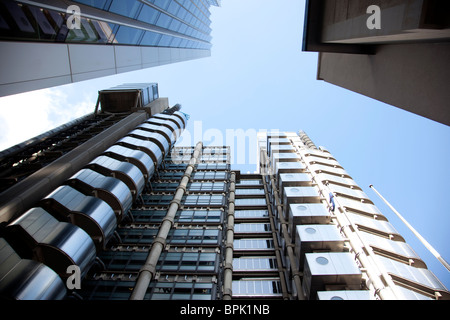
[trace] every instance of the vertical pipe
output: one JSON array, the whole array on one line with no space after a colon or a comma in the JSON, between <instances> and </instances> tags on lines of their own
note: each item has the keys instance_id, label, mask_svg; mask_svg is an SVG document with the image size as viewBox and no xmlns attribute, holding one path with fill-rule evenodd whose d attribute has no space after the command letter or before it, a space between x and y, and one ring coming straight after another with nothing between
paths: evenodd
<instances>
[{"instance_id":1,"label":"vertical pipe","mask_svg":"<svg viewBox=\"0 0 450 320\"><path fill-rule=\"evenodd\" d=\"M450 270L450 266L447 262L420 234L408 223L406 219L403 218L400 214L383 196L375 189L373 185L368 186L373 189L378 196L387 204L390 208L402 221L424 245L443 265L449 272Z\"/></svg>"},{"instance_id":2,"label":"vertical pipe","mask_svg":"<svg viewBox=\"0 0 450 320\"><path fill-rule=\"evenodd\" d=\"M184 194L191 175L202 151L203 146L202 142L198 142L196 147L180 183L176 190L175 195L164 218L145 262L140 271L133 291L130 297L130 300L143 300L147 291L149 285L156 272L156 265L165 246L165 243L169 232L173 225L174 218L180 206L182 198Z\"/></svg>"},{"instance_id":3,"label":"vertical pipe","mask_svg":"<svg viewBox=\"0 0 450 320\"><path fill-rule=\"evenodd\" d=\"M226 255L225 253L224 279L223 300L232 300L232 290L233 254L234 230L234 223L235 201L235 186L236 174L233 172L231 173L228 206L227 223Z\"/></svg>"}]
</instances>

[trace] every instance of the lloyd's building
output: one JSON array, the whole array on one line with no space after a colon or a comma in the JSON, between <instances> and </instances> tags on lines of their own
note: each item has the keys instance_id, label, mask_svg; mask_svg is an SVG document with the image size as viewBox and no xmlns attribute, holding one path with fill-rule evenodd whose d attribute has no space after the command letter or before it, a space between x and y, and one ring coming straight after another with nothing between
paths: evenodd
<instances>
[{"instance_id":1,"label":"lloyd's building","mask_svg":"<svg viewBox=\"0 0 450 320\"><path fill-rule=\"evenodd\" d=\"M201 141L190 147L175 147L190 117L180 110L180 104L170 107L167 99L159 97L157 83L124 85L101 91L94 112L6 150L0 152L0 297L8 299L37 300L240 300L244 299L311 300L424 300L450 299L449 292L326 148L316 146L305 133L275 132L261 135L258 140L260 154L258 173L243 173L230 167L230 148L226 146L204 146Z\"/></svg>"}]
</instances>

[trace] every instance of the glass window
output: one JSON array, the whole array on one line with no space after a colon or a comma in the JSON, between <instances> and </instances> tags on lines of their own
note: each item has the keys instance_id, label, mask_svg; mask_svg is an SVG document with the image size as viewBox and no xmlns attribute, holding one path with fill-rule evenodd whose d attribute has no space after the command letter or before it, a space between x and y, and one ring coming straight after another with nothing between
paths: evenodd
<instances>
[{"instance_id":1,"label":"glass window","mask_svg":"<svg viewBox=\"0 0 450 320\"><path fill-rule=\"evenodd\" d=\"M233 270L238 271L273 271L277 270L277 265L275 257L243 257L239 258L233 258Z\"/></svg>"},{"instance_id":2,"label":"glass window","mask_svg":"<svg viewBox=\"0 0 450 320\"><path fill-rule=\"evenodd\" d=\"M173 39L173 37L168 35L162 35L162 36L159 43L158 44L159 47L169 47Z\"/></svg>"},{"instance_id":3,"label":"glass window","mask_svg":"<svg viewBox=\"0 0 450 320\"><path fill-rule=\"evenodd\" d=\"M164 28L168 28L173 19L169 16L163 13L161 13L156 23L157 26Z\"/></svg>"},{"instance_id":4,"label":"glass window","mask_svg":"<svg viewBox=\"0 0 450 320\"><path fill-rule=\"evenodd\" d=\"M236 206L240 206L257 205L266 206L266 200L263 198L246 198L244 199L237 199L235 200Z\"/></svg>"},{"instance_id":5,"label":"glass window","mask_svg":"<svg viewBox=\"0 0 450 320\"><path fill-rule=\"evenodd\" d=\"M146 46L156 46L159 42L162 36L161 34L152 32L150 31L146 31L142 39L141 44L141 45Z\"/></svg>"},{"instance_id":6,"label":"glass window","mask_svg":"<svg viewBox=\"0 0 450 320\"><path fill-rule=\"evenodd\" d=\"M119 29L116 34L116 41L120 44L137 45L143 33L143 30L133 28L125 26L120 26Z\"/></svg>"},{"instance_id":7,"label":"glass window","mask_svg":"<svg viewBox=\"0 0 450 320\"><path fill-rule=\"evenodd\" d=\"M235 190L235 194L238 195L247 195L251 194L258 195L262 195L265 193L264 190L265 189L247 188L245 189L239 188Z\"/></svg>"},{"instance_id":8,"label":"glass window","mask_svg":"<svg viewBox=\"0 0 450 320\"><path fill-rule=\"evenodd\" d=\"M268 238L266 239L238 239L234 240L233 245L235 250L261 250L274 249L274 244L273 239Z\"/></svg>"},{"instance_id":9,"label":"glass window","mask_svg":"<svg viewBox=\"0 0 450 320\"><path fill-rule=\"evenodd\" d=\"M155 5L164 10L168 10L167 9L173 0L155 0L154 3Z\"/></svg>"},{"instance_id":10,"label":"glass window","mask_svg":"<svg viewBox=\"0 0 450 320\"><path fill-rule=\"evenodd\" d=\"M262 233L269 232L271 231L270 224L268 223L238 223L236 224L235 225L235 232L238 233Z\"/></svg>"},{"instance_id":11,"label":"glass window","mask_svg":"<svg viewBox=\"0 0 450 320\"><path fill-rule=\"evenodd\" d=\"M235 217L238 218L267 218L268 216L268 210L236 210L235 213Z\"/></svg>"},{"instance_id":12,"label":"glass window","mask_svg":"<svg viewBox=\"0 0 450 320\"><path fill-rule=\"evenodd\" d=\"M266 296L270 297L275 296L281 296L282 294L281 285L279 279L272 279L262 280L258 279L252 280L247 279L245 280L236 280L232 282L232 288L233 296L240 297L253 297L258 296L262 297Z\"/></svg>"},{"instance_id":13,"label":"glass window","mask_svg":"<svg viewBox=\"0 0 450 320\"><path fill-rule=\"evenodd\" d=\"M188 195L184 201L184 205L205 206L212 206L216 205L220 206L223 205L225 199L223 195Z\"/></svg>"},{"instance_id":14,"label":"glass window","mask_svg":"<svg viewBox=\"0 0 450 320\"><path fill-rule=\"evenodd\" d=\"M138 20L151 24L155 24L155 23L157 20L160 13L159 11L149 6L145 5L144 5L137 18ZM121 2L127 2L122 0L121 0Z\"/></svg>"},{"instance_id":15,"label":"glass window","mask_svg":"<svg viewBox=\"0 0 450 320\"><path fill-rule=\"evenodd\" d=\"M254 180L247 180L241 179L240 182L236 183L239 185L258 185L262 184L262 181L260 179Z\"/></svg>"},{"instance_id":16,"label":"glass window","mask_svg":"<svg viewBox=\"0 0 450 320\"><path fill-rule=\"evenodd\" d=\"M142 4L142 3L136 0L129 0L125 1L121 0L113 0L113 1L110 7L109 11L115 13L132 18L135 18Z\"/></svg>"},{"instance_id":17,"label":"glass window","mask_svg":"<svg viewBox=\"0 0 450 320\"><path fill-rule=\"evenodd\" d=\"M102 9L104 9L106 3L110 1L107 0L73 0L76 2L88 5L94 7Z\"/></svg>"},{"instance_id":18,"label":"glass window","mask_svg":"<svg viewBox=\"0 0 450 320\"><path fill-rule=\"evenodd\" d=\"M202 183L197 182L191 183L188 188L190 191L194 191L209 192L216 191L220 192L225 191L226 186L224 182L213 182L215 183L209 182L204 182Z\"/></svg>"}]
</instances>

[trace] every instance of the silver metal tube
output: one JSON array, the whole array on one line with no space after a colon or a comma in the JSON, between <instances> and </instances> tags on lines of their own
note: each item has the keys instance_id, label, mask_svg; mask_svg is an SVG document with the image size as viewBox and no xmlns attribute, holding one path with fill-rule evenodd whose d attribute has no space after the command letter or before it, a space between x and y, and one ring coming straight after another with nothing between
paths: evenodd
<instances>
[{"instance_id":1,"label":"silver metal tube","mask_svg":"<svg viewBox=\"0 0 450 320\"><path fill-rule=\"evenodd\" d=\"M374 190L377 195L382 199L399 218L413 233L424 245L441 263L449 272L450 270L450 266L448 262L426 241L408 222L383 196L377 191L373 185L368 186Z\"/></svg>"},{"instance_id":2,"label":"silver metal tube","mask_svg":"<svg viewBox=\"0 0 450 320\"><path fill-rule=\"evenodd\" d=\"M191 175L201 153L203 146L202 142L198 142L196 146L193 154L190 160L189 164L177 189L174 197L165 216L145 262L139 273L135 286L129 300L143 300L147 291L149 285L156 272L156 266L161 254L164 249L166 240L169 232L172 227L175 215L179 207Z\"/></svg>"},{"instance_id":3,"label":"silver metal tube","mask_svg":"<svg viewBox=\"0 0 450 320\"><path fill-rule=\"evenodd\" d=\"M231 173L231 177L229 201L227 227L226 253L225 258L224 283L223 296L223 300L232 300L232 275L233 269L232 265L233 261L233 253L234 231L234 227L235 195L235 173Z\"/></svg>"}]
</instances>

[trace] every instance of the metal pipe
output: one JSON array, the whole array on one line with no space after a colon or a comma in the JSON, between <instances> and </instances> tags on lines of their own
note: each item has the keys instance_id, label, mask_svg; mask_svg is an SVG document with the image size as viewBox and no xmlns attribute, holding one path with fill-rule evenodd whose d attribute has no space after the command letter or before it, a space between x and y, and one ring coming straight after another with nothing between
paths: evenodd
<instances>
[{"instance_id":1,"label":"metal pipe","mask_svg":"<svg viewBox=\"0 0 450 320\"><path fill-rule=\"evenodd\" d=\"M145 121L147 118L145 113L141 112L139 113L134 113L105 130L51 163L45 167L39 170L0 194L0 222L9 221L18 217L24 212L32 207L33 205L62 184L66 180L99 155L127 133L138 125Z\"/></svg>"},{"instance_id":2,"label":"metal pipe","mask_svg":"<svg viewBox=\"0 0 450 320\"><path fill-rule=\"evenodd\" d=\"M231 173L228 205L227 224L227 230L226 251L225 258L224 275L224 279L223 300L232 300L232 285L233 259L234 227L235 198L235 184L236 174L233 172Z\"/></svg>"},{"instance_id":3,"label":"metal pipe","mask_svg":"<svg viewBox=\"0 0 450 320\"><path fill-rule=\"evenodd\" d=\"M174 218L180 206L182 198L185 193L188 182L200 155L202 151L203 146L202 142L198 142L194 150L193 154L177 189L159 229L156 237L149 252L146 260L139 273L135 286L129 300L143 300L147 291L149 285L156 272L156 265L165 246L168 234L173 225Z\"/></svg>"},{"instance_id":4,"label":"metal pipe","mask_svg":"<svg viewBox=\"0 0 450 320\"><path fill-rule=\"evenodd\" d=\"M287 281L282 267L283 265L280 252L282 251L280 245L278 241L274 215L270 205L268 204L270 203L267 185L264 176L263 181L265 194L267 205L272 233L272 238L274 243L274 247L276 259L278 267L281 285L282 291L283 299L288 300L289 298L289 293L287 287ZM276 190L273 191L276 192Z\"/></svg>"},{"instance_id":5,"label":"metal pipe","mask_svg":"<svg viewBox=\"0 0 450 320\"><path fill-rule=\"evenodd\" d=\"M441 263L449 272L450 270L450 266L448 262L426 241L408 222L382 195L378 192L372 184L369 187L374 190L377 195L383 200L398 217L413 233L422 243Z\"/></svg>"}]
</instances>

